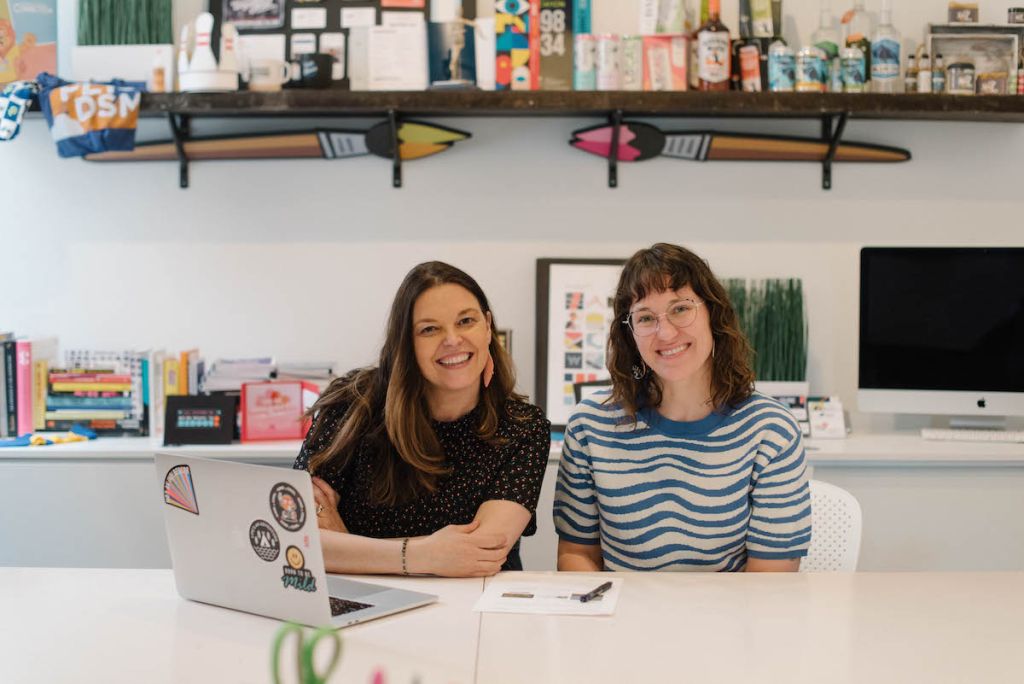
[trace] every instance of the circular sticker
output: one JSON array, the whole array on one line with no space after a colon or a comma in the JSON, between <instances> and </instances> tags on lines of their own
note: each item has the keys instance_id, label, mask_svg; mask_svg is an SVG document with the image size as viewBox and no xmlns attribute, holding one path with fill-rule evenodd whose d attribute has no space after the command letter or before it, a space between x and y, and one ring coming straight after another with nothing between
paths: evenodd
<instances>
[{"instance_id":1,"label":"circular sticker","mask_svg":"<svg viewBox=\"0 0 1024 684\"><path fill-rule=\"evenodd\" d=\"M293 569L298 570L304 568L304 557L300 549L295 546L289 546L286 550L286 559L288 563Z\"/></svg>"},{"instance_id":2,"label":"circular sticker","mask_svg":"<svg viewBox=\"0 0 1024 684\"><path fill-rule=\"evenodd\" d=\"M252 548L258 557L265 561L270 562L278 558L280 550L280 543L277 534L269 523L263 520L256 519L251 525L249 531L249 537Z\"/></svg>"},{"instance_id":3,"label":"circular sticker","mask_svg":"<svg viewBox=\"0 0 1024 684\"><path fill-rule=\"evenodd\" d=\"M281 482L273 487L270 494L270 507L273 517L285 530L293 532L298 531L304 524L307 517L303 500L294 487L287 483Z\"/></svg>"}]
</instances>

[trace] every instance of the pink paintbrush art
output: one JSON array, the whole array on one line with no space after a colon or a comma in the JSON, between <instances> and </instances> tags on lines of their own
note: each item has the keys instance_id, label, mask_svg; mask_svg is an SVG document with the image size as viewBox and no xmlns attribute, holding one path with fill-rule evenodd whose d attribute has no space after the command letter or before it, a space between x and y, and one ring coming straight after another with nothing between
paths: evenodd
<instances>
[{"instance_id":1,"label":"pink paintbrush art","mask_svg":"<svg viewBox=\"0 0 1024 684\"><path fill-rule=\"evenodd\" d=\"M701 131L666 133L652 125L638 122L625 122L620 126L617 159L624 162L640 161L662 156L694 161L803 161L822 162L828 154L829 144L821 139L780 136L768 136ZM838 144L834 160L848 162L899 162L910 160L910 152L900 148L851 142ZM577 131L569 144L586 152L605 158L610 157L613 125L603 125Z\"/></svg>"}]
</instances>

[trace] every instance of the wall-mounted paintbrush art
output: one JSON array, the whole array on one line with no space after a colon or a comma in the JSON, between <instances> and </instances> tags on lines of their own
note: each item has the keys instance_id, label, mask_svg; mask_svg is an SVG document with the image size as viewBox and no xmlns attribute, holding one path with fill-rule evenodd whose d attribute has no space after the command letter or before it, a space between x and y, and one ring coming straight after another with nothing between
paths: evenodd
<instances>
[{"instance_id":1,"label":"wall-mounted paintbrush art","mask_svg":"<svg viewBox=\"0 0 1024 684\"><path fill-rule=\"evenodd\" d=\"M821 139L810 138L723 133L711 131L665 132L652 125L638 122L624 122L619 129L617 160L624 162L641 161L662 156L694 161L800 161L823 162L828 152L829 144ZM910 159L910 151L899 148L851 142L843 142L838 145L834 160L846 162L902 162ZM586 152L605 158L610 158L613 125L600 125L576 131L569 144Z\"/></svg>"},{"instance_id":2,"label":"wall-mounted paintbrush art","mask_svg":"<svg viewBox=\"0 0 1024 684\"><path fill-rule=\"evenodd\" d=\"M184 142L185 156L190 160L221 160L313 158L336 159L372 155L393 159L394 153L390 123L382 122L365 131L322 129L301 132L273 133L191 139ZM400 159L406 161L426 157L445 151L455 143L471 137L469 133L440 126L412 121L399 122L397 133ZM101 153L86 155L85 159L92 161L169 161L178 159L174 141L137 145L133 151Z\"/></svg>"}]
</instances>

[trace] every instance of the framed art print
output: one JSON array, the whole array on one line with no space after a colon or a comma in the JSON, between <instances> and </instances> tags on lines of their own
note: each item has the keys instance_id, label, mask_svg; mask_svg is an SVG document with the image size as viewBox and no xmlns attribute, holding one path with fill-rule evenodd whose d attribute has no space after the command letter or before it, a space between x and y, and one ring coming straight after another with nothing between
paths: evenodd
<instances>
[{"instance_id":1,"label":"framed art print","mask_svg":"<svg viewBox=\"0 0 1024 684\"><path fill-rule=\"evenodd\" d=\"M546 412L554 430L563 430L575 404L581 387L588 387L610 378L605 359L607 337L613 321L613 299L624 259L568 259L546 258L537 260L537 318L535 391L537 404Z\"/></svg>"}]
</instances>

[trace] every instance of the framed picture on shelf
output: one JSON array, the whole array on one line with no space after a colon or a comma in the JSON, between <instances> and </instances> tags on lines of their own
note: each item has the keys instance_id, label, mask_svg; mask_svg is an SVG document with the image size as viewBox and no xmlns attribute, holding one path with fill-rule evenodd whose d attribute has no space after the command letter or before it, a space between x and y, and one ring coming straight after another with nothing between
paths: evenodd
<instances>
[{"instance_id":1,"label":"framed picture on shelf","mask_svg":"<svg viewBox=\"0 0 1024 684\"><path fill-rule=\"evenodd\" d=\"M501 346L510 356L512 352L512 329L498 329L497 332L498 341Z\"/></svg>"},{"instance_id":2,"label":"framed picture on shelf","mask_svg":"<svg viewBox=\"0 0 1024 684\"><path fill-rule=\"evenodd\" d=\"M545 411L555 430L564 429L578 396L585 396L594 383L608 382L609 376L605 358L607 337L613 322L613 299L624 259L571 259L546 258L537 260L536 351L535 395L537 404Z\"/></svg>"}]
</instances>

